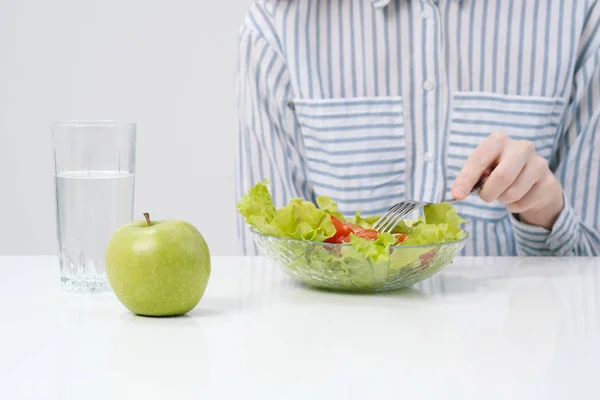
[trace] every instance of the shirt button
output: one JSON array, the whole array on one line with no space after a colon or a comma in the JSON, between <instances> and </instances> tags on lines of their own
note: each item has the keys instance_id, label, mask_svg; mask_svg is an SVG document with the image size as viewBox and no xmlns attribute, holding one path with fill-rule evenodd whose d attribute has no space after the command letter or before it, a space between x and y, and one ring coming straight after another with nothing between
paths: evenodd
<instances>
[{"instance_id":1,"label":"shirt button","mask_svg":"<svg viewBox=\"0 0 600 400\"><path fill-rule=\"evenodd\" d=\"M426 152L424 155L424 161L428 163L432 161L433 161L433 154L430 152Z\"/></svg>"},{"instance_id":2,"label":"shirt button","mask_svg":"<svg viewBox=\"0 0 600 400\"><path fill-rule=\"evenodd\" d=\"M424 8L421 13L422 18L427 20L431 19L433 15L432 14L431 10L428 8Z\"/></svg>"},{"instance_id":3,"label":"shirt button","mask_svg":"<svg viewBox=\"0 0 600 400\"><path fill-rule=\"evenodd\" d=\"M432 80L429 79L424 82L423 87L426 91L431 91L435 89L436 87L436 83Z\"/></svg>"}]
</instances>

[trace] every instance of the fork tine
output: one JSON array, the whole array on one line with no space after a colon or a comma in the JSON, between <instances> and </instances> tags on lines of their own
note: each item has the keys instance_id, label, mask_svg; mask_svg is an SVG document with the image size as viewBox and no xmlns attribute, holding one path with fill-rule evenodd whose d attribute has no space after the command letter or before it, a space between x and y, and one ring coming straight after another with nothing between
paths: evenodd
<instances>
[{"instance_id":1,"label":"fork tine","mask_svg":"<svg viewBox=\"0 0 600 400\"><path fill-rule=\"evenodd\" d=\"M377 230L379 231L390 219L394 217L395 214L397 209L402 206L402 203L397 203L388 209L388 211L373 225L373 229Z\"/></svg>"},{"instance_id":2,"label":"fork tine","mask_svg":"<svg viewBox=\"0 0 600 400\"><path fill-rule=\"evenodd\" d=\"M380 231L381 232L391 233L393 230L402 219L404 217L409 213L416 209L420 204L413 202L404 202L401 207L395 210L393 215L382 227Z\"/></svg>"},{"instance_id":3,"label":"fork tine","mask_svg":"<svg viewBox=\"0 0 600 400\"><path fill-rule=\"evenodd\" d=\"M417 201L410 200L406 201L402 201L392 206L373 226L374 229L380 232L391 233L402 219L407 215L416 209L426 204Z\"/></svg>"},{"instance_id":4,"label":"fork tine","mask_svg":"<svg viewBox=\"0 0 600 400\"><path fill-rule=\"evenodd\" d=\"M408 205L401 210L397 211L395 217L390 221L388 223L384 231L384 232L391 233L406 215L415 210L420 205L413 203L409 205Z\"/></svg>"},{"instance_id":5,"label":"fork tine","mask_svg":"<svg viewBox=\"0 0 600 400\"><path fill-rule=\"evenodd\" d=\"M386 226L389 222L389 221L395 217L397 210L404 206L404 202L401 202L396 204L389 208L387 212L373 225L373 228L378 231L382 231L382 228Z\"/></svg>"},{"instance_id":6,"label":"fork tine","mask_svg":"<svg viewBox=\"0 0 600 400\"><path fill-rule=\"evenodd\" d=\"M398 209L403 206L403 203L398 203L390 207L386 213L373 225L373 229L374 229L380 232L383 227L387 226L387 225L395 216Z\"/></svg>"},{"instance_id":7,"label":"fork tine","mask_svg":"<svg viewBox=\"0 0 600 400\"><path fill-rule=\"evenodd\" d=\"M376 229L379 232L386 232L388 228L388 227L393 220L395 220L396 214L396 212L392 213L391 213L389 217L381 226Z\"/></svg>"}]
</instances>

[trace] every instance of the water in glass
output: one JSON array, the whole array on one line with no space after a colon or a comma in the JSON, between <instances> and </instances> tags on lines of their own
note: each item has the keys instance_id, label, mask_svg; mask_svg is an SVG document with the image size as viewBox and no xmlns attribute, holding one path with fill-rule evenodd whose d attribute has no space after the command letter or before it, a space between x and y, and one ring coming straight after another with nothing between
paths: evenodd
<instances>
[{"instance_id":1,"label":"water in glass","mask_svg":"<svg viewBox=\"0 0 600 400\"><path fill-rule=\"evenodd\" d=\"M105 272L104 257L107 245L112 235L117 229L133 220L135 176L135 125L114 123L58 123L53 126L53 136L55 167L56 218L59 253L60 277L63 288L69 291L88 292L103 292L111 290Z\"/></svg>"}]
</instances>

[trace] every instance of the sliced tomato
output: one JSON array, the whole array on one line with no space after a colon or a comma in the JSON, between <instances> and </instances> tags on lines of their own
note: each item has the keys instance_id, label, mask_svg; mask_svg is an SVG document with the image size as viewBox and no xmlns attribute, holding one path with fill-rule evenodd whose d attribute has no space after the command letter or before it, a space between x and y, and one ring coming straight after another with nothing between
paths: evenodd
<instances>
[{"instance_id":1,"label":"sliced tomato","mask_svg":"<svg viewBox=\"0 0 600 400\"><path fill-rule=\"evenodd\" d=\"M326 243L331 243L338 244L345 243L349 242L349 238L350 234L354 233L352 229L343 222L334 216L330 216L333 224L337 232L331 237L325 240Z\"/></svg>"},{"instance_id":2,"label":"sliced tomato","mask_svg":"<svg viewBox=\"0 0 600 400\"><path fill-rule=\"evenodd\" d=\"M325 243L334 244L340 244L347 243L350 241L350 237L348 236L338 236L336 233L336 235L332 237L325 240Z\"/></svg>"},{"instance_id":3,"label":"sliced tomato","mask_svg":"<svg viewBox=\"0 0 600 400\"><path fill-rule=\"evenodd\" d=\"M358 232L363 231L366 229L358 225L353 224L346 222L344 222L345 225L351 229L354 233Z\"/></svg>"},{"instance_id":4,"label":"sliced tomato","mask_svg":"<svg viewBox=\"0 0 600 400\"><path fill-rule=\"evenodd\" d=\"M433 258L436 256L436 249L432 249L432 250L419 256L421 263L421 268L426 266L431 260Z\"/></svg>"},{"instance_id":5,"label":"sliced tomato","mask_svg":"<svg viewBox=\"0 0 600 400\"><path fill-rule=\"evenodd\" d=\"M395 235L397 239L396 245L397 244L404 242L408 236L408 235L402 233L400 234Z\"/></svg>"},{"instance_id":6,"label":"sliced tomato","mask_svg":"<svg viewBox=\"0 0 600 400\"><path fill-rule=\"evenodd\" d=\"M334 216L332 214L331 219L333 224L336 230L336 232L342 236L348 236L352 233L354 233L353 229L349 226Z\"/></svg>"},{"instance_id":7,"label":"sliced tomato","mask_svg":"<svg viewBox=\"0 0 600 400\"><path fill-rule=\"evenodd\" d=\"M341 237L338 236L337 233L335 235L325 240L324 242L330 244L339 244L344 243L341 241Z\"/></svg>"},{"instance_id":8,"label":"sliced tomato","mask_svg":"<svg viewBox=\"0 0 600 400\"><path fill-rule=\"evenodd\" d=\"M336 244L342 243L342 237L336 232L333 236L325 240L325 243Z\"/></svg>"},{"instance_id":9,"label":"sliced tomato","mask_svg":"<svg viewBox=\"0 0 600 400\"><path fill-rule=\"evenodd\" d=\"M371 240L376 240L379 234L379 232L373 229L366 229L358 232L355 232L355 235L364 239Z\"/></svg>"}]
</instances>

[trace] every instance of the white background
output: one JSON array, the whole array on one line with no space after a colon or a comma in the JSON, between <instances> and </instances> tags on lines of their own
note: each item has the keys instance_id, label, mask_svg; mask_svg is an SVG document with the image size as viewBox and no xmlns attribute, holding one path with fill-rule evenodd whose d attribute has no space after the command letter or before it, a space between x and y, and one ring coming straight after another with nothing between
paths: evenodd
<instances>
[{"instance_id":1,"label":"white background","mask_svg":"<svg viewBox=\"0 0 600 400\"><path fill-rule=\"evenodd\" d=\"M56 254L56 242L53 175L50 127L51 121L67 119L114 119L138 122L136 194L136 217L147 210L156 219L185 219L202 231L214 255L236 255L239 251L236 233L234 179L235 137L236 133L235 88L238 31L251 0L210 1L206 0L0 0L0 224L0 254Z\"/></svg>"}]
</instances>

